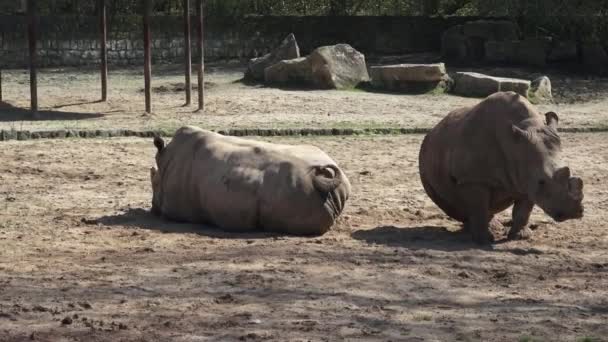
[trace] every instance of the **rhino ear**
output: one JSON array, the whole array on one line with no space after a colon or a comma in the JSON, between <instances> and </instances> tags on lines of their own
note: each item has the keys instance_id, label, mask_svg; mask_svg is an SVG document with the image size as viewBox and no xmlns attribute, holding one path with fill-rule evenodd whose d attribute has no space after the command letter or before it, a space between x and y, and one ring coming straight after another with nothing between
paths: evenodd
<instances>
[{"instance_id":1,"label":"rhino ear","mask_svg":"<svg viewBox=\"0 0 608 342\"><path fill-rule=\"evenodd\" d=\"M165 146L165 143L163 139L159 136L155 136L154 139L154 144L158 151L158 152L162 152Z\"/></svg>"},{"instance_id":2,"label":"rhino ear","mask_svg":"<svg viewBox=\"0 0 608 342\"><path fill-rule=\"evenodd\" d=\"M558 115L554 112L550 111L552 112L547 112L545 115L546 121L546 125L547 125L555 129L557 129L559 121L559 119Z\"/></svg>"},{"instance_id":3,"label":"rhino ear","mask_svg":"<svg viewBox=\"0 0 608 342\"><path fill-rule=\"evenodd\" d=\"M531 134L529 131L522 129L515 125L512 125L512 132L516 139L520 139L531 140Z\"/></svg>"},{"instance_id":4,"label":"rhino ear","mask_svg":"<svg viewBox=\"0 0 608 342\"><path fill-rule=\"evenodd\" d=\"M341 183L341 172L336 166L332 165L328 165L326 166L319 166L314 169L313 182L314 187L319 191L323 193L328 193L334 191Z\"/></svg>"},{"instance_id":5,"label":"rhino ear","mask_svg":"<svg viewBox=\"0 0 608 342\"><path fill-rule=\"evenodd\" d=\"M568 182L569 178L570 180L571 173L569 168L567 167L563 167L554 172L554 179L559 182Z\"/></svg>"}]
</instances>

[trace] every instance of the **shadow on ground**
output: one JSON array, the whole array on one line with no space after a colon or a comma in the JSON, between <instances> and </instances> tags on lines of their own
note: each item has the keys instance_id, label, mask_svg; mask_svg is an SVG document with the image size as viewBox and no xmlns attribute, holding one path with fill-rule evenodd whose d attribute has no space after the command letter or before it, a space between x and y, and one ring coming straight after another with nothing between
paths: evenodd
<instances>
[{"instance_id":1,"label":"shadow on ground","mask_svg":"<svg viewBox=\"0 0 608 342\"><path fill-rule=\"evenodd\" d=\"M263 239L281 236L280 234L265 232L236 231L232 232L223 231L209 225L174 222L155 215L149 211L141 208L131 208L123 212L94 219L83 219L84 223L94 225L99 224L107 226L119 226L144 229L148 230L159 231L163 233L190 234L191 233L213 238L230 239Z\"/></svg>"},{"instance_id":2,"label":"shadow on ground","mask_svg":"<svg viewBox=\"0 0 608 342\"><path fill-rule=\"evenodd\" d=\"M351 234L352 238L371 244L383 245L391 247L404 247L410 249L430 249L448 251L454 251L481 248L492 249L488 247L479 246L472 243L468 235L459 231L453 232L444 227L434 226L400 227L390 226L381 226L376 228L357 230Z\"/></svg>"},{"instance_id":3,"label":"shadow on ground","mask_svg":"<svg viewBox=\"0 0 608 342\"><path fill-rule=\"evenodd\" d=\"M508 253L518 255L537 255L545 253L537 248L517 247L502 247L500 246L511 241L502 239L492 244L480 245L473 242L469 234L461 230L457 231L451 231L444 227L434 226L400 227L388 226L383 226L371 229L364 229L353 232L351 235L354 239L360 240L370 244L382 245L390 247L400 247L412 250L435 250L449 252L468 250L478 250Z\"/></svg>"},{"instance_id":4,"label":"shadow on ground","mask_svg":"<svg viewBox=\"0 0 608 342\"><path fill-rule=\"evenodd\" d=\"M87 113L63 111L50 111L46 110L40 111L34 116L29 108L19 108L5 102L0 102L0 121L4 122L19 121L43 121L66 120L66 121L73 120L83 120L103 117L105 115L101 113ZM67 105L54 107L57 108L71 106L76 104L69 104ZM94 102L86 102L82 104L92 103Z\"/></svg>"}]
</instances>

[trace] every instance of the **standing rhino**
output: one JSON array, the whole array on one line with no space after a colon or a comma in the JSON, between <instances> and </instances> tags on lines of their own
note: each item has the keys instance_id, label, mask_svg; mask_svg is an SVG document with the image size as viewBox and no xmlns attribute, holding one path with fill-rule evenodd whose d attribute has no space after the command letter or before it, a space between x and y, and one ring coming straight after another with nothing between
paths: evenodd
<instances>
[{"instance_id":1,"label":"standing rhino","mask_svg":"<svg viewBox=\"0 0 608 342\"><path fill-rule=\"evenodd\" d=\"M186 126L178 130L167 147L161 138L155 138L154 143L158 150L156 157L157 170L154 166L151 171L153 195L152 211L169 219L186 222L209 224L230 231L247 231L260 230L302 235L320 235L328 231L342 211L350 194L350 184L346 176L333 160L317 147L304 145L292 146L266 143L225 136L190 126Z\"/></svg>"},{"instance_id":2,"label":"standing rhino","mask_svg":"<svg viewBox=\"0 0 608 342\"><path fill-rule=\"evenodd\" d=\"M451 112L424 138L419 155L420 176L424 188L429 197L450 217L464 223L464 229L470 232L474 241L481 243L494 240L488 228L501 228L500 223L493 216L514 204L512 212L512 226L508 234L509 239L528 239L532 232L527 226L530 215L535 204L558 222L583 217L583 180L571 176L569 167L558 167L558 156L561 150L561 142L557 131L558 115L552 112L545 114L546 123L526 98L512 92L500 92L490 96L474 107L464 108Z\"/></svg>"}]
</instances>

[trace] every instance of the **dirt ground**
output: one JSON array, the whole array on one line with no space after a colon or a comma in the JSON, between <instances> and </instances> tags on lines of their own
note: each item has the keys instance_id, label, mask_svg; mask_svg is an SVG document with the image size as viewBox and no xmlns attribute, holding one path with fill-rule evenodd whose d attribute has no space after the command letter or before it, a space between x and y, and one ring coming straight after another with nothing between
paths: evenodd
<instances>
[{"instance_id":1,"label":"dirt ground","mask_svg":"<svg viewBox=\"0 0 608 342\"><path fill-rule=\"evenodd\" d=\"M267 141L316 144L329 152L347 172L354 189L345 212L331 232L315 239L262 234L230 235L204 227L166 222L149 215L151 193L148 176L155 149L149 139L46 140L2 143L0 158L0 341L469 341L605 341L608 334L608 235L604 224L608 218L608 134L564 134L564 158L585 182L585 219L556 224L538 210L533 216L534 234L532 241L502 242L483 249L471 244L456 222L448 220L425 195L418 179L417 155L422 136L317 138L275 138ZM332 94L323 96L377 96Z\"/></svg>"},{"instance_id":2,"label":"dirt ground","mask_svg":"<svg viewBox=\"0 0 608 342\"><path fill-rule=\"evenodd\" d=\"M155 66L153 70L153 116L144 115L143 74L141 68L111 69L109 79L109 101L105 103L96 102L100 97L99 75L95 68L41 69L39 77L40 120L32 121L27 110L29 106L29 76L25 70L3 70L4 106L0 106L0 129L35 130L66 129L132 129L141 130L162 129L173 130L185 124L192 124L211 129L248 128L347 128L391 127L430 128L450 111L459 107L475 104L480 100L447 95L403 95L350 91L315 91L289 90L245 85L236 81L242 78L244 68L241 63L207 64L207 83L206 112L202 114L194 113L196 106L184 107L185 98L182 91L184 83L181 66ZM539 106L542 111L553 110L560 114L561 126L575 128L606 127L608 122L608 78L591 78L559 72L547 71L552 81L557 103ZM513 76L530 79L541 75L536 71L513 69L479 69L479 71L499 76ZM193 102L198 101L195 93ZM458 69L448 68L452 72Z\"/></svg>"}]
</instances>

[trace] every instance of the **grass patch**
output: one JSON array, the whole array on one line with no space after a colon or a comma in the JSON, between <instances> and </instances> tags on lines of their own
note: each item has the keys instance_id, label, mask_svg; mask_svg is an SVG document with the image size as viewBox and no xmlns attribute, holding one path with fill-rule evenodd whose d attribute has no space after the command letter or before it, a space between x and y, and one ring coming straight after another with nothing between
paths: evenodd
<instances>
[{"instance_id":1,"label":"grass patch","mask_svg":"<svg viewBox=\"0 0 608 342\"><path fill-rule=\"evenodd\" d=\"M542 340L534 337L528 336L522 336L524 337L520 337L518 341L521 342L542 342Z\"/></svg>"}]
</instances>

